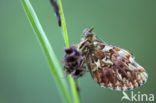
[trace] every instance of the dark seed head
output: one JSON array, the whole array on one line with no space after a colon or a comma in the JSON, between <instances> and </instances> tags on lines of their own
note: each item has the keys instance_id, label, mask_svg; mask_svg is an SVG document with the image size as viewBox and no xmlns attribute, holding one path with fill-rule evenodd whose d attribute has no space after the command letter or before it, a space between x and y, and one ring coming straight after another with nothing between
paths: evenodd
<instances>
[{"instance_id":1,"label":"dark seed head","mask_svg":"<svg viewBox=\"0 0 156 103\"><path fill-rule=\"evenodd\" d=\"M64 70L65 70L67 74L71 74L74 79L76 79L81 76L83 76L83 74L84 74L86 70L84 66L82 65L84 64L83 60L83 56L80 50L79 52L76 47L77 46L72 45L74 46L72 46L69 48L65 48L64 51L65 49L65 54L63 62L64 66Z\"/></svg>"},{"instance_id":2,"label":"dark seed head","mask_svg":"<svg viewBox=\"0 0 156 103\"><path fill-rule=\"evenodd\" d=\"M71 54L72 52L72 48L66 48L64 49L67 54Z\"/></svg>"}]
</instances>

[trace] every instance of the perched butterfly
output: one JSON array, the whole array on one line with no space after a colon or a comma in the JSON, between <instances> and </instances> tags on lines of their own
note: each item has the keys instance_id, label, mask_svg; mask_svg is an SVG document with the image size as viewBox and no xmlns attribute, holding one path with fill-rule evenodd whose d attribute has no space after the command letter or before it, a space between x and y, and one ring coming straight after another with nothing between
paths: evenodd
<instances>
[{"instance_id":1,"label":"perched butterfly","mask_svg":"<svg viewBox=\"0 0 156 103\"><path fill-rule=\"evenodd\" d=\"M146 72L142 66L140 66L136 61L135 63L134 57L131 53L124 49L114 46L108 44L101 40L96 39L96 35L93 32L93 28L92 28L85 30L82 36L82 41L77 45L71 47L67 49L66 50L65 48L66 54L64 58L64 67L67 73L70 69L71 70L70 75L72 71L72 76L76 78L76 79L84 74L82 71L86 71L84 68L86 63L88 68L93 79L102 87L106 87L117 90L128 90L133 89L143 84L147 81L148 76ZM80 52L79 57L82 59L70 58L74 55L78 55L77 52ZM82 70L80 75L79 74L78 70ZM67 54L67 50L70 50L70 54L69 51ZM70 59L70 63L69 61L68 59ZM71 61L74 60L76 61Z\"/></svg>"}]
</instances>

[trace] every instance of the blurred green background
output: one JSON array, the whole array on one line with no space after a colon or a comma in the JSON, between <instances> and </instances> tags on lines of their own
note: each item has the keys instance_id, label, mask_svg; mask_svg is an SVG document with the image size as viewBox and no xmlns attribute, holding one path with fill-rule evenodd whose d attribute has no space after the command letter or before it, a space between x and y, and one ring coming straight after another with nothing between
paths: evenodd
<instances>
[{"instance_id":1,"label":"blurred green background","mask_svg":"<svg viewBox=\"0 0 156 103\"><path fill-rule=\"evenodd\" d=\"M143 94L156 94L156 82L155 84L156 72L156 29L156 0L62 0L63 4L64 11L66 19L69 37L70 44L72 44L80 42L81 36L82 31L86 28L93 26L96 34L108 43L114 45L127 49L135 55L136 61L140 64L147 70L149 77L147 83L141 87L134 90L134 93L138 93L139 90ZM62 102L56 86L51 74L49 67L42 50L23 9L22 5L20 0L0 0L0 103L60 103ZM49 0L30 0L47 35L59 59L60 63L61 63L64 53L63 49L64 47L64 42L59 28L50 3ZM92 79L88 72L84 77L79 79L79 82L81 90L81 97L82 103L121 103L122 92L117 91L113 91L109 89L105 89L98 86ZM122 102L127 103L129 101L125 100ZM130 90L126 93L130 94ZM62 79L66 79L63 76Z\"/></svg>"}]
</instances>

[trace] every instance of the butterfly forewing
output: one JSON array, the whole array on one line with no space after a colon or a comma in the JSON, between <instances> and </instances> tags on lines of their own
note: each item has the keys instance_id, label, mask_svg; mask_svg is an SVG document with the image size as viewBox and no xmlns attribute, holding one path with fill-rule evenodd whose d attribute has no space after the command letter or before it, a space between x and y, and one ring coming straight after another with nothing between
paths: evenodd
<instances>
[{"instance_id":1,"label":"butterfly forewing","mask_svg":"<svg viewBox=\"0 0 156 103\"><path fill-rule=\"evenodd\" d=\"M95 41L92 42L92 48L95 48L88 52L89 53L87 57L87 63L93 78L99 85L103 87L107 87L112 89L121 90L133 89L141 85L146 82L147 78L147 74L144 69L144 68L139 65L139 64L135 62L133 55L127 51L123 49L100 42L95 40Z\"/></svg>"}]
</instances>

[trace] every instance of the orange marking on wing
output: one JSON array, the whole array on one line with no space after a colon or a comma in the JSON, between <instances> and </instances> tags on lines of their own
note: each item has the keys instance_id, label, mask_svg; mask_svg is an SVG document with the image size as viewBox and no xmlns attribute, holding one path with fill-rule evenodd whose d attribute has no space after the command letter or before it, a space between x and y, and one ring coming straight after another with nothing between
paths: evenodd
<instances>
[{"instance_id":1,"label":"orange marking on wing","mask_svg":"<svg viewBox=\"0 0 156 103\"><path fill-rule=\"evenodd\" d=\"M100 45L100 50L102 50L105 46L106 45Z\"/></svg>"},{"instance_id":2,"label":"orange marking on wing","mask_svg":"<svg viewBox=\"0 0 156 103\"><path fill-rule=\"evenodd\" d=\"M120 49L115 47L113 48L116 52L120 51Z\"/></svg>"},{"instance_id":3,"label":"orange marking on wing","mask_svg":"<svg viewBox=\"0 0 156 103\"><path fill-rule=\"evenodd\" d=\"M96 55L98 59L103 59L104 57L104 52L100 50L97 50L97 51Z\"/></svg>"}]
</instances>

